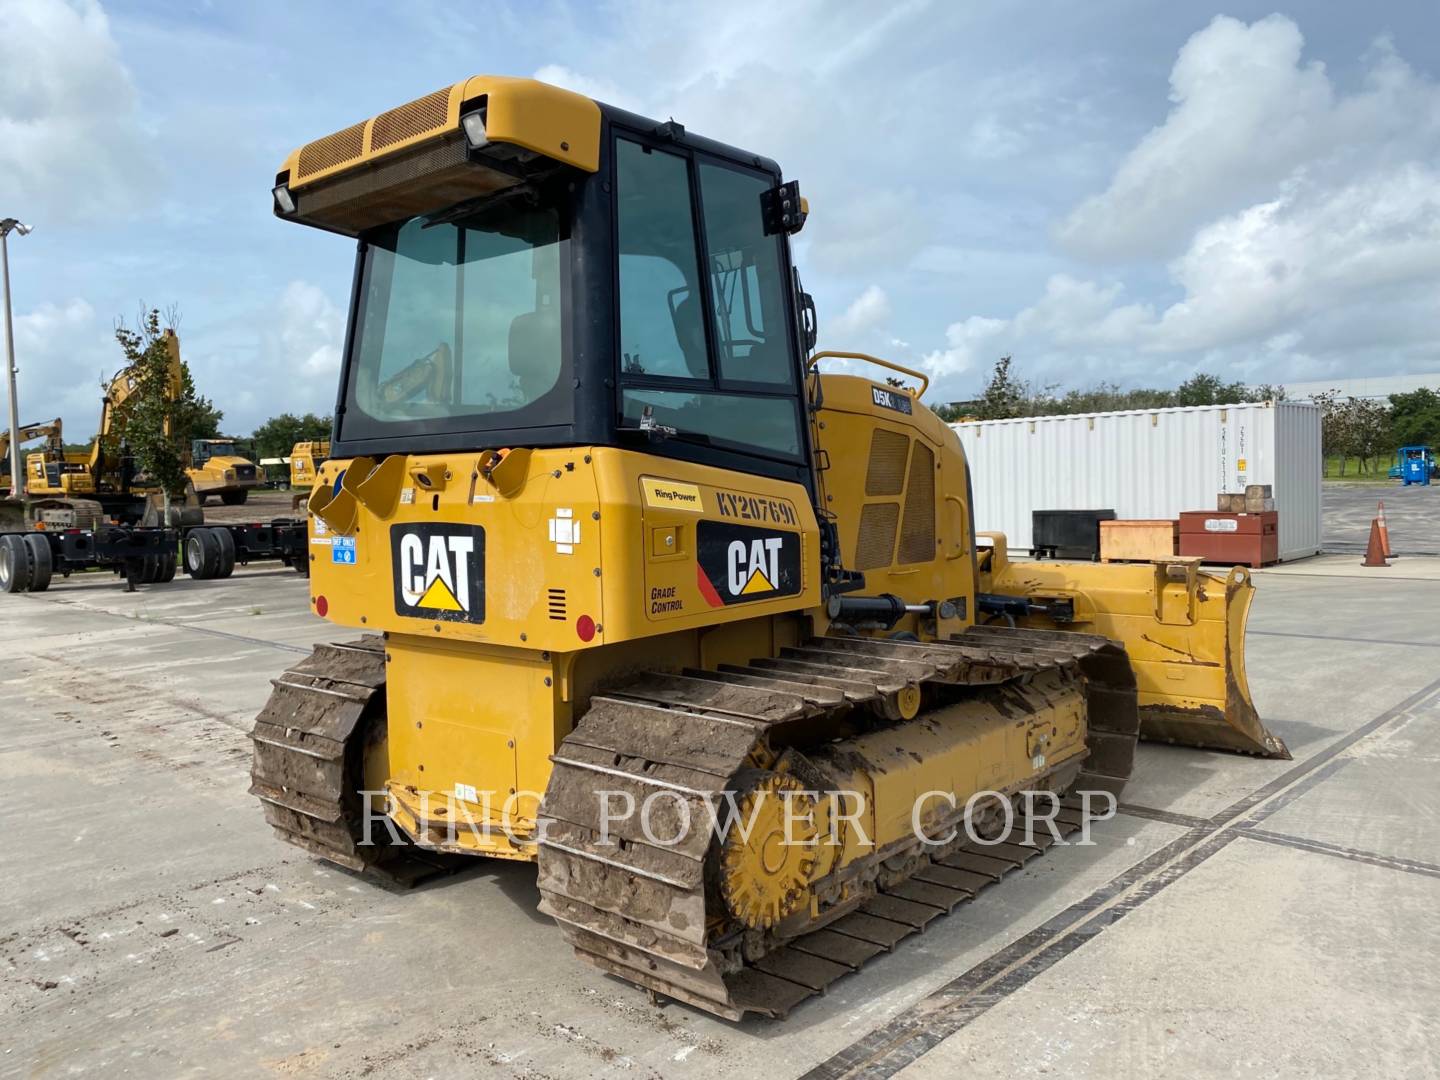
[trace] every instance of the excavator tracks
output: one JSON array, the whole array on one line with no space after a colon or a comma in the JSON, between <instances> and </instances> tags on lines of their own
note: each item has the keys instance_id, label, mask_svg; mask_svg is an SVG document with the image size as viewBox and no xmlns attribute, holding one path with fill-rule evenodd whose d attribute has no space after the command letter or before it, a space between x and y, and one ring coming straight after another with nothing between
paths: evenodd
<instances>
[{"instance_id":1,"label":"excavator tracks","mask_svg":"<svg viewBox=\"0 0 1440 1080\"><path fill-rule=\"evenodd\" d=\"M779 1017L1042 853L1056 838L1044 827L1022 843L977 843L963 835L949 843L877 851L843 889L821 898L821 912L744 927L730 918L720 892L724 871L713 828L677 829L724 801L782 758L769 744L783 729L790 746L814 732L808 752L823 762L829 736L855 708L896 721L915 716L921 691L939 687L1011 710L1025 708L1024 687L1067 682L1082 685L1088 729L1083 763L1040 776L1035 786L1118 794L1131 771L1138 732L1135 679L1124 651L1105 637L975 626L946 642L930 643L843 637L819 638L743 667L646 674L592 699L590 709L558 749L541 812L539 879L542 911L555 918L582 960L640 986L734 1020L749 1012ZM645 822L598 820L600 790L641 802L663 791L670 809ZM1080 804L1067 799L1055 817L1061 835L1082 825ZM657 847L652 836L683 835L678 842ZM983 822L979 833L989 838L999 831Z\"/></svg>"}]
</instances>

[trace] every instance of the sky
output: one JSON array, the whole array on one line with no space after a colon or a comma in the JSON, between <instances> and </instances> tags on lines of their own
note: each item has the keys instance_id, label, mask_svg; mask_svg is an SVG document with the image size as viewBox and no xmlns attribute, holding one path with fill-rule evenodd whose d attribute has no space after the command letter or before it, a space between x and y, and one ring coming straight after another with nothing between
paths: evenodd
<instances>
[{"instance_id":1,"label":"sky","mask_svg":"<svg viewBox=\"0 0 1440 1080\"><path fill-rule=\"evenodd\" d=\"M532 75L777 159L811 202L811 217L796 242L797 264L819 307L821 347L872 352L928 371L937 401L973 397L998 356L1011 354L1021 375L1043 385L1173 386L1200 369L1253 383L1440 371L1440 12L1437 0L1210 4L1153 0L898 0L888 5L837 0L744 0L693 6L671 2L353 3L0 0L0 217L17 216L36 231L9 240L22 423L64 415L73 439L87 435L98 417L100 382L121 365L112 327L145 306L179 306L182 347L201 391L225 411L225 430L243 435L277 412L332 411L354 254L351 240L279 222L271 214L272 177L291 148L475 73Z\"/></svg>"}]
</instances>

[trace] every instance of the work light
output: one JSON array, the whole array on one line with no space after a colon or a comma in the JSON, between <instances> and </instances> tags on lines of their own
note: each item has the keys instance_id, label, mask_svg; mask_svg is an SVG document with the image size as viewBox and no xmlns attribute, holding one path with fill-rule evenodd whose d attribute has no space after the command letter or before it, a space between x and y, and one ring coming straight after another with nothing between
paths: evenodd
<instances>
[{"instance_id":1,"label":"work light","mask_svg":"<svg viewBox=\"0 0 1440 1080\"><path fill-rule=\"evenodd\" d=\"M485 116L483 110L476 110L461 116L461 123L468 146L472 149L477 150L487 145L488 139L485 124Z\"/></svg>"}]
</instances>

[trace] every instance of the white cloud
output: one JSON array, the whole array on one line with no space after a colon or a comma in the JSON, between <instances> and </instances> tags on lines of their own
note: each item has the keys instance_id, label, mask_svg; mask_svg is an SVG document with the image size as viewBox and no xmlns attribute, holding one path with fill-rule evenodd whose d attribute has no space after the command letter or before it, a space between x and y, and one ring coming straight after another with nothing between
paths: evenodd
<instances>
[{"instance_id":1,"label":"white cloud","mask_svg":"<svg viewBox=\"0 0 1440 1080\"><path fill-rule=\"evenodd\" d=\"M834 342L837 348L853 348L846 342L853 342L879 329L891 316L890 302L884 290L877 285L871 284L845 310L841 315L829 321L829 326L822 326L821 336L827 341Z\"/></svg>"},{"instance_id":2,"label":"white cloud","mask_svg":"<svg viewBox=\"0 0 1440 1080\"><path fill-rule=\"evenodd\" d=\"M1003 345L1011 330L1011 323L1007 320L975 316L951 324L946 331L947 348L926 353L922 360L923 367L938 379L974 371L986 362L997 357L1004 350Z\"/></svg>"},{"instance_id":3,"label":"white cloud","mask_svg":"<svg viewBox=\"0 0 1440 1080\"><path fill-rule=\"evenodd\" d=\"M1440 171L1432 164L1440 150L1440 86L1411 69L1385 40L1366 57L1363 87L1348 95L1335 88L1321 65L1302 61L1300 30L1289 19L1274 15L1249 26L1223 17L1188 40L1170 78L1176 104L1165 124L1146 135L1121 164L1106 193L1080 203L1061 232L1070 247L1096 256L1126 258L1173 250L1166 269L1179 298L1165 306L1129 301L1123 283L1052 274L1041 297L1008 318L965 317L947 328L947 347L928 354L925 362L938 377L966 370L1013 350L1025 371L1042 380L1128 377L1153 383L1203 367L1226 369L1233 375L1263 382L1377 361L1394 369L1429 363L1440 349L1440 327L1433 318L1434 298L1440 294Z\"/></svg>"},{"instance_id":4,"label":"white cloud","mask_svg":"<svg viewBox=\"0 0 1440 1080\"><path fill-rule=\"evenodd\" d=\"M0 0L0 21L6 40L0 71L0 186L9 210L43 224L46 219L94 220L131 209L144 181L156 174L147 164L150 140L138 120L136 88L113 39L106 14L96 0Z\"/></svg>"},{"instance_id":5,"label":"white cloud","mask_svg":"<svg viewBox=\"0 0 1440 1080\"><path fill-rule=\"evenodd\" d=\"M287 363L295 365L299 373L305 378L322 377L332 381L338 378L345 325L345 315L318 286L302 281L293 281L286 288L279 302L279 341Z\"/></svg>"},{"instance_id":6,"label":"white cloud","mask_svg":"<svg viewBox=\"0 0 1440 1080\"><path fill-rule=\"evenodd\" d=\"M14 314L14 329L20 421L27 424L60 416L67 424L66 437L75 443L90 438L98 424L102 385L125 363L110 325L102 322L86 299L76 297L59 304L46 302L31 310Z\"/></svg>"},{"instance_id":7,"label":"white cloud","mask_svg":"<svg viewBox=\"0 0 1440 1080\"><path fill-rule=\"evenodd\" d=\"M1082 202L1058 229L1061 242L1076 254L1100 260L1171 256L1184 248L1197 227L1273 195L1278 184L1302 174L1320 186L1343 182L1346 178L1434 152L1440 140L1440 97L1434 83L1416 76L1384 38L1373 47L1364 88L1351 95L1338 94L1322 63L1302 61L1303 37L1295 21L1274 14L1249 25L1222 15L1189 39L1179 53L1170 77L1172 108L1164 123L1149 132L1121 163L1106 191Z\"/></svg>"}]
</instances>

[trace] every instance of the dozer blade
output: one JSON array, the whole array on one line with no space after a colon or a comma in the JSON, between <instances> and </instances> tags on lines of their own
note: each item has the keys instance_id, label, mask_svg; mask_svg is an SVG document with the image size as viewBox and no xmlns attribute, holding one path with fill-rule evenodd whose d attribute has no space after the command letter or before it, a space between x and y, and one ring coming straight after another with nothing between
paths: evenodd
<instances>
[{"instance_id":1,"label":"dozer blade","mask_svg":"<svg viewBox=\"0 0 1440 1080\"><path fill-rule=\"evenodd\" d=\"M1248 569L1236 566L1224 577L1199 570L1199 559L1173 558L1146 564L1104 564L1049 561L1009 562L1003 536L983 534L994 546L981 549L981 621L1012 621L1019 626L1101 634L1124 645L1136 673L1143 739L1289 759L1285 742L1265 728L1252 702L1245 672L1245 631L1254 588Z\"/></svg>"}]
</instances>

